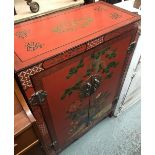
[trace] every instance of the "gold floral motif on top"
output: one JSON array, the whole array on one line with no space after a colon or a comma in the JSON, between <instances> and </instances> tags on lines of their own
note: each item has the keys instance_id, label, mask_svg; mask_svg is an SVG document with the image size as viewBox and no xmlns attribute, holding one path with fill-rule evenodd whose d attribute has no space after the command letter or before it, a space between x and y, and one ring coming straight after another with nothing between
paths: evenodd
<instances>
[{"instance_id":1,"label":"gold floral motif on top","mask_svg":"<svg viewBox=\"0 0 155 155\"><path fill-rule=\"evenodd\" d=\"M110 16L112 19L118 19L122 17L120 14L113 12L115 13L111 13Z\"/></svg>"},{"instance_id":2,"label":"gold floral motif on top","mask_svg":"<svg viewBox=\"0 0 155 155\"><path fill-rule=\"evenodd\" d=\"M61 33L66 32L70 32L78 30L79 28L83 28L87 27L93 22L93 18L89 17L83 17L79 19L75 19L71 21L65 21L59 24L52 28L52 32Z\"/></svg>"}]
</instances>

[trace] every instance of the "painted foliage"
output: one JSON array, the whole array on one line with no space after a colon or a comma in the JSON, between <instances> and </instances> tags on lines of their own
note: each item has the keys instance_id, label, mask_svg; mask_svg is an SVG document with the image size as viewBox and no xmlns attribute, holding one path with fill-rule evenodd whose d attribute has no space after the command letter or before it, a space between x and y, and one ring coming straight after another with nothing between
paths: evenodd
<instances>
[{"instance_id":1,"label":"painted foliage","mask_svg":"<svg viewBox=\"0 0 155 155\"><path fill-rule=\"evenodd\" d=\"M108 97L109 97L110 93L107 91L102 92L99 97L95 99L93 104L92 105L88 107L88 106L83 107L82 104L83 99L86 97L81 95L83 90L81 89L84 84L85 83L89 81L91 84L92 78L93 77L97 77L97 75L100 79L101 83L106 80L112 78L113 74L114 73L110 70L113 68L117 67L119 63L115 59L115 57L117 57L116 49L111 48L113 47L108 46L103 49L93 53L90 56L90 63L88 68L88 65L86 71L76 83L70 87L65 89L64 92L61 97L61 100L63 100L67 97L71 96L74 92L78 92L79 94L79 100L77 100L71 103L67 111L68 117L66 118L71 120L71 122L70 127L71 125L70 133L75 135L76 134L82 130L84 125L89 123L89 122L94 120L97 116L96 114L101 112L104 107L105 104ZM70 80L73 76L74 74L75 76L80 69L80 68L85 67L85 63L84 59L81 59L77 64L77 65L71 68L66 76L66 80Z\"/></svg>"}]
</instances>

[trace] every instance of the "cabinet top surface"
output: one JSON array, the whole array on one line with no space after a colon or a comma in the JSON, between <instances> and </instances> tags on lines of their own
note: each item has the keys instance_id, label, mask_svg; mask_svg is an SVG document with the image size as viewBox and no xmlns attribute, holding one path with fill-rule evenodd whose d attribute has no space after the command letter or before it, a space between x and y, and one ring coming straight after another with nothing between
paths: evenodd
<instances>
[{"instance_id":1,"label":"cabinet top surface","mask_svg":"<svg viewBox=\"0 0 155 155\"><path fill-rule=\"evenodd\" d=\"M14 45L15 51L15 70L17 71L27 66L27 65L31 65L38 62L60 53L66 50L76 46L94 38L107 33L121 27L134 22L140 17L130 13L119 8L103 2L98 2L91 4L87 5L57 13L46 15L35 19L20 23L15 25L14 34L15 41Z\"/></svg>"}]
</instances>

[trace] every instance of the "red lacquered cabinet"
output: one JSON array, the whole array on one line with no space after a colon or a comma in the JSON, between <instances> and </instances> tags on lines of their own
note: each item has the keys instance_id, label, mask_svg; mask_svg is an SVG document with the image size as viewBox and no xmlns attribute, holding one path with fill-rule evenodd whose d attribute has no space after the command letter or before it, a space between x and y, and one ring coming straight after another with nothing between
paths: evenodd
<instances>
[{"instance_id":1,"label":"red lacquered cabinet","mask_svg":"<svg viewBox=\"0 0 155 155\"><path fill-rule=\"evenodd\" d=\"M56 13L47 15L24 22L15 25L15 75L31 110L37 121L43 147L48 155L53 149L57 153L61 152L64 148L78 138L105 117L112 113L119 95L125 75L127 70L136 44L138 31L138 25L140 20L140 16L103 2L95 3Z\"/></svg>"}]
</instances>

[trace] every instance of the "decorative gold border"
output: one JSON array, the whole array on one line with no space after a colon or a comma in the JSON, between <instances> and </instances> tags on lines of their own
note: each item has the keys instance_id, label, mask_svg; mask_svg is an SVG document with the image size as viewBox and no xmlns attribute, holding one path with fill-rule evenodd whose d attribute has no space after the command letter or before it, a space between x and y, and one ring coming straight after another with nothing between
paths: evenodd
<instances>
[{"instance_id":1,"label":"decorative gold border","mask_svg":"<svg viewBox=\"0 0 155 155\"><path fill-rule=\"evenodd\" d=\"M24 90L25 90L30 87L32 87L32 85L31 81L30 76L35 75L35 74L40 72L44 70L43 66L42 68L42 63L38 64L32 67L20 72L18 75L19 78Z\"/></svg>"}]
</instances>

